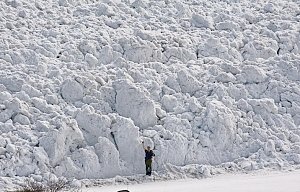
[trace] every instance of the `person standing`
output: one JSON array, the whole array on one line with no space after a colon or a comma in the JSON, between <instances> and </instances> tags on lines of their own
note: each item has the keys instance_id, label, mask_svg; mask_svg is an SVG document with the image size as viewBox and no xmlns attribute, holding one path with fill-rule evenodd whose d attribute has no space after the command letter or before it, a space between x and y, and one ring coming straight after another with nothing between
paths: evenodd
<instances>
[{"instance_id":1,"label":"person standing","mask_svg":"<svg viewBox=\"0 0 300 192\"><path fill-rule=\"evenodd\" d=\"M151 150L150 146L147 146L145 149L144 142L143 140L142 142L145 152L145 159L146 171L146 175L151 176L152 172L152 161L155 155L153 151Z\"/></svg>"}]
</instances>

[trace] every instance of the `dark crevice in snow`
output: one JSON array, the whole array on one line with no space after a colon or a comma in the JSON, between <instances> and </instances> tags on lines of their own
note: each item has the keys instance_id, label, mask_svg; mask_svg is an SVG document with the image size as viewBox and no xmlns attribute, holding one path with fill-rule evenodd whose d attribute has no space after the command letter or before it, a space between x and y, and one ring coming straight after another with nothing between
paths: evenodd
<instances>
[{"instance_id":1,"label":"dark crevice in snow","mask_svg":"<svg viewBox=\"0 0 300 192\"><path fill-rule=\"evenodd\" d=\"M282 49L278 48L277 53L278 56L280 54L280 50Z\"/></svg>"},{"instance_id":2,"label":"dark crevice in snow","mask_svg":"<svg viewBox=\"0 0 300 192\"><path fill-rule=\"evenodd\" d=\"M118 152L119 150L119 148L116 141L115 136L113 132L110 132L112 138L115 146L117 150Z\"/></svg>"}]
</instances>

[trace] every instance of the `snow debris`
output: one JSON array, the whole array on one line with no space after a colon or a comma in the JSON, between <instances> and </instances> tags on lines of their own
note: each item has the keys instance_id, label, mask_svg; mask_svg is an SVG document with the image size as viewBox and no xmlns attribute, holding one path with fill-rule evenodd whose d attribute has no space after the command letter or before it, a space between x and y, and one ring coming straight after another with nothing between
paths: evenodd
<instances>
[{"instance_id":1,"label":"snow debris","mask_svg":"<svg viewBox=\"0 0 300 192\"><path fill-rule=\"evenodd\" d=\"M114 82L114 86L116 91L116 109L119 114L125 117L129 117L132 118L136 125L142 128L146 128L150 126L154 126L156 124L157 118L156 116L154 102L148 98L147 94L142 90L127 81L121 80L122 81L118 81Z\"/></svg>"},{"instance_id":2,"label":"snow debris","mask_svg":"<svg viewBox=\"0 0 300 192\"><path fill-rule=\"evenodd\" d=\"M213 29L213 23L212 18L203 16L198 14L193 14L191 21L192 25L194 25L195 27L202 28L200 27L206 28Z\"/></svg>"},{"instance_id":3,"label":"snow debris","mask_svg":"<svg viewBox=\"0 0 300 192\"><path fill-rule=\"evenodd\" d=\"M61 94L63 98L67 101L69 101L74 102L82 99L84 94L82 85L76 81L74 80L68 79L66 80L65 80L61 88Z\"/></svg>"},{"instance_id":4,"label":"snow debris","mask_svg":"<svg viewBox=\"0 0 300 192\"><path fill-rule=\"evenodd\" d=\"M299 6L297 1L245 1L199 1L105 0L101 1L85 0L61 0L51 1L5 0L0 2L0 150L0 188L16 184L26 177L43 182L50 178L85 179L103 179L120 175L120 180L144 173L144 154L141 139L154 149L156 155L154 164L155 172L166 171L166 178L175 178L176 174L183 176L211 176L220 167L227 170L252 170L270 167L292 167L300 164L300 63ZM79 185L75 179L73 185Z\"/></svg>"}]
</instances>

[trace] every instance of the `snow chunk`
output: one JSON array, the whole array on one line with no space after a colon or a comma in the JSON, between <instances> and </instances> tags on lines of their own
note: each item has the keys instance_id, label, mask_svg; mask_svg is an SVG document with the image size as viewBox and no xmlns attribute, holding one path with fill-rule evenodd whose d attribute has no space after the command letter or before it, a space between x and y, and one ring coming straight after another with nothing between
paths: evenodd
<instances>
[{"instance_id":1,"label":"snow chunk","mask_svg":"<svg viewBox=\"0 0 300 192\"><path fill-rule=\"evenodd\" d=\"M300 164L300 155L298 154L291 154L286 158L290 161L292 161L296 164Z\"/></svg>"},{"instance_id":2,"label":"snow chunk","mask_svg":"<svg viewBox=\"0 0 300 192\"><path fill-rule=\"evenodd\" d=\"M84 40L85 41L81 41L78 46L78 49L83 53L81 54L86 55L87 53L94 54L92 55L96 54L97 50L96 52L96 48L98 43L96 41L92 41Z\"/></svg>"},{"instance_id":3,"label":"snow chunk","mask_svg":"<svg viewBox=\"0 0 300 192\"><path fill-rule=\"evenodd\" d=\"M275 154L276 150L275 149L275 144L273 140L268 140L267 144L266 142L264 146L264 151L266 155L270 156Z\"/></svg>"},{"instance_id":4,"label":"snow chunk","mask_svg":"<svg viewBox=\"0 0 300 192\"><path fill-rule=\"evenodd\" d=\"M47 104L46 100L40 98L34 97L32 100L33 105L42 112L45 113L51 113L53 111L53 107L52 106Z\"/></svg>"},{"instance_id":5,"label":"snow chunk","mask_svg":"<svg viewBox=\"0 0 300 192\"><path fill-rule=\"evenodd\" d=\"M0 117L0 122L6 123L5 122L7 121L12 117L13 113L13 111L11 110L3 110L2 112L1 110Z\"/></svg>"},{"instance_id":6,"label":"snow chunk","mask_svg":"<svg viewBox=\"0 0 300 192\"><path fill-rule=\"evenodd\" d=\"M121 168L120 169L119 158L119 153L116 148L114 144L108 139L104 137L99 137L97 144L95 146L95 152L97 155L98 156L102 174L101 175L106 178L116 176L114 175L120 174Z\"/></svg>"},{"instance_id":7,"label":"snow chunk","mask_svg":"<svg viewBox=\"0 0 300 192\"><path fill-rule=\"evenodd\" d=\"M2 91L1 93L0 91L0 102L2 103L4 101L11 100L12 99L12 95L10 93L6 91Z\"/></svg>"},{"instance_id":8,"label":"snow chunk","mask_svg":"<svg viewBox=\"0 0 300 192\"><path fill-rule=\"evenodd\" d=\"M84 93L83 86L79 83L77 81L70 79L68 79L64 81L61 88L61 93L63 98L67 101L69 101L74 102L82 99L84 95Z\"/></svg>"},{"instance_id":9,"label":"snow chunk","mask_svg":"<svg viewBox=\"0 0 300 192\"><path fill-rule=\"evenodd\" d=\"M18 52L11 52L10 55L12 59L12 63L15 64L21 64L34 65L38 65L39 63L39 59L37 53L32 50L27 49L23 49Z\"/></svg>"},{"instance_id":10,"label":"snow chunk","mask_svg":"<svg viewBox=\"0 0 300 192\"><path fill-rule=\"evenodd\" d=\"M97 7L95 11L95 15L99 16L104 15L108 16L109 17L114 16L115 14L114 10L108 5L103 3L99 3L101 4L97 4L96 7Z\"/></svg>"},{"instance_id":11,"label":"snow chunk","mask_svg":"<svg viewBox=\"0 0 300 192\"><path fill-rule=\"evenodd\" d=\"M130 120L122 117L117 116L115 119L115 123L113 124L111 129L113 134L113 140L114 140L118 150L120 154L120 159L124 160L126 163L126 167L124 168L128 169L125 174L131 173L132 171L135 173L143 173L144 171L143 148L141 144L138 139L139 134L138 129L138 127L134 126L133 121Z\"/></svg>"},{"instance_id":12,"label":"snow chunk","mask_svg":"<svg viewBox=\"0 0 300 192\"><path fill-rule=\"evenodd\" d=\"M131 61L138 63L148 62L152 60L152 56L154 51L152 47L145 45L137 46L136 44L136 46L126 49L124 54L125 58L126 58Z\"/></svg>"},{"instance_id":13,"label":"snow chunk","mask_svg":"<svg viewBox=\"0 0 300 192\"><path fill-rule=\"evenodd\" d=\"M191 24L196 27L200 28L204 27L205 28L213 29L214 28L213 25L213 19L211 17L199 15L197 14L193 14L191 20Z\"/></svg>"},{"instance_id":14,"label":"snow chunk","mask_svg":"<svg viewBox=\"0 0 300 192\"><path fill-rule=\"evenodd\" d=\"M177 79L182 91L182 92L191 94L192 95L202 87L202 84L193 76L186 70L182 70L177 73Z\"/></svg>"},{"instance_id":15,"label":"snow chunk","mask_svg":"<svg viewBox=\"0 0 300 192\"><path fill-rule=\"evenodd\" d=\"M220 40L221 39L211 37L206 40L206 42L200 44L200 45L197 52L198 56L209 57L216 57L232 61L239 60L237 61L242 61L242 57L239 52L232 48L227 45L227 46L222 44Z\"/></svg>"},{"instance_id":16,"label":"snow chunk","mask_svg":"<svg viewBox=\"0 0 300 192\"><path fill-rule=\"evenodd\" d=\"M40 146L44 148L44 149L48 155L51 165L55 165L62 160L65 156L67 154L71 152L75 151L76 148L80 148L83 145L84 141L82 133L76 125L77 124L71 124L67 125L66 122L57 119L55 120L58 125L58 129L54 129L50 131L44 136L39 139Z\"/></svg>"},{"instance_id":17,"label":"snow chunk","mask_svg":"<svg viewBox=\"0 0 300 192\"><path fill-rule=\"evenodd\" d=\"M5 155L7 151L4 147L0 147L0 155Z\"/></svg>"},{"instance_id":18,"label":"snow chunk","mask_svg":"<svg viewBox=\"0 0 300 192\"><path fill-rule=\"evenodd\" d=\"M137 38L128 39L130 38L121 38L119 41L119 43L122 48L124 55L123 53L123 58L136 63L142 63L149 62L154 60L153 58L155 54L155 50L158 48L153 43L149 41L143 40L141 38L135 39Z\"/></svg>"},{"instance_id":19,"label":"snow chunk","mask_svg":"<svg viewBox=\"0 0 300 192\"><path fill-rule=\"evenodd\" d=\"M168 76L166 80L165 84L172 89L178 92L181 92L181 89L176 77L178 76L175 76L171 75L173 76Z\"/></svg>"},{"instance_id":20,"label":"snow chunk","mask_svg":"<svg viewBox=\"0 0 300 192\"><path fill-rule=\"evenodd\" d=\"M5 147L7 143L7 142L5 138L6 137L0 136L0 147L4 147L5 149Z\"/></svg>"},{"instance_id":21,"label":"snow chunk","mask_svg":"<svg viewBox=\"0 0 300 192\"><path fill-rule=\"evenodd\" d=\"M162 98L161 102L165 109L169 112L175 111L174 110L174 109L177 105L177 98L175 96L171 95L164 95Z\"/></svg>"},{"instance_id":22,"label":"snow chunk","mask_svg":"<svg viewBox=\"0 0 300 192\"><path fill-rule=\"evenodd\" d=\"M59 103L58 99L56 95L48 94L50 95L46 95L45 97L45 101L46 99L47 103L54 105L57 105Z\"/></svg>"},{"instance_id":23,"label":"snow chunk","mask_svg":"<svg viewBox=\"0 0 300 192\"><path fill-rule=\"evenodd\" d=\"M25 83L22 87L22 90L31 97L38 97L42 96L42 93L38 90L30 85L26 84Z\"/></svg>"},{"instance_id":24,"label":"snow chunk","mask_svg":"<svg viewBox=\"0 0 300 192\"><path fill-rule=\"evenodd\" d=\"M252 65L248 65L244 67L243 68L242 73L239 77L238 79L244 83L259 83L264 82L267 78L266 72L261 68L257 66Z\"/></svg>"},{"instance_id":25,"label":"snow chunk","mask_svg":"<svg viewBox=\"0 0 300 192\"><path fill-rule=\"evenodd\" d=\"M46 152L45 151L42 147L34 147L33 150L33 156L36 161L37 161L38 167L39 167L41 171L48 171L49 168L48 167L50 166L49 159Z\"/></svg>"},{"instance_id":26,"label":"snow chunk","mask_svg":"<svg viewBox=\"0 0 300 192\"><path fill-rule=\"evenodd\" d=\"M237 66L233 66L232 64L227 63L223 63L222 62L221 67L225 72L230 73L234 75L239 74L241 72L239 68Z\"/></svg>"},{"instance_id":27,"label":"snow chunk","mask_svg":"<svg viewBox=\"0 0 300 192\"><path fill-rule=\"evenodd\" d=\"M99 178L101 169L98 157L92 149L93 148L81 148L77 150L71 155L71 159L74 161L70 163L73 164L71 169L67 167L67 170L63 173L66 175L70 177L74 176L78 179L89 178L87 179L92 179Z\"/></svg>"},{"instance_id":28,"label":"snow chunk","mask_svg":"<svg viewBox=\"0 0 300 192\"><path fill-rule=\"evenodd\" d=\"M65 6L66 7L70 5L68 1L69 0L58 0L59 7L60 6Z\"/></svg>"},{"instance_id":29,"label":"snow chunk","mask_svg":"<svg viewBox=\"0 0 300 192\"><path fill-rule=\"evenodd\" d=\"M260 40L256 40L248 42L243 48L243 52L242 54L245 60L255 61L258 58L266 59L277 56L278 44L275 40L269 39L258 39Z\"/></svg>"},{"instance_id":30,"label":"snow chunk","mask_svg":"<svg viewBox=\"0 0 300 192\"><path fill-rule=\"evenodd\" d=\"M14 123L19 123L23 125L29 125L30 123L30 121L28 117L22 114L17 114L14 118L14 120L13 118Z\"/></svg>"},{"instance_id":31,"label":"snow chunk","mask_svg":"<svg viewBox=\"0 0 300 192\"><path fill-rule=\"evenodd\" d=\"M250 104L249 105L247 101L243 99L239 99L237 105L240 110L241 108L241 110L246 112L251 111L253 110L252 106Z\"/></svg>"},{"instance_id":32,"label":"snow chunk","mask_svg":"<svg viewBox=\"0 0 300 192\"><path fill-rule=\"evenodd\" d=\"M149 99L147 95L140 89L129 82L125 80L118 80L120 81L115 81L114 84L113 84L117 94L116 97L116 109L119 114L126 117L132 118L136 125L142 128L145 128L150 127L155 125L157 120L155 107L153 101Z\"/></svg>"},{"instance_id":33,"label":"snow chunk","mask_svg":"<svg viewBox=\"0 0 300 192\"><path fill-rule=\"evenodd\" d=\"M236 79L234 75L230 73L224 73L224 72L220 74L216 77L216 80L224 83L233 82L235 82Z\"/></svg>"},{"instance_id":34,"label":"snow chunk","mask_svg":"<svg viewBox=\"0 0 300 192\"><path fill-rule=\"evenodd\" d=\"M266 4L263 8L266 13L273 13L275 11L275 7L274 4L269 2L269 3Z\"/></svg>"},{"instance_id":35,"label":"snow chunk","mask_svg":"<svg viewBox=\"0 0 300 192\"><path fill-rule=\"evenodd\" d=\"M159 140L155 140L155 148L157 149L155 152L157 157L158 165L164 165L164 162L168 162L174 165L183 165L185 162L185 157L187 153L188 149L188 140L183 136L177 133L174 133L172 138L169 140L165 140L163 141Z\"/></svg>"},{"instance_id":36,"label":"snow chunk","mask_svg":"<svg viewBox=\"0 0 300 192\"><path fill-rule=\"evenodd\" d=\"M157 131L155 130L144 130L143 132L143 136L151 138L155 136L157 133ZM152 145L148 145L151 146L152 148L155 146ZM146 144L148 143L146 142L145 142Z\"/></svg>"},{"instance_id":37,"label":"snow chunk","mask_svg":"<svg viewBox=\"0 0 300 192\"><path fill-rule=\"evenodd\" d=\"M78 112L76 116L76 120L80 129L82 130L84 137L86 141L89 145L95 145L98 141L98 139L101 135L103 137L107 137L111 134L109 129L111 124L111 120L108 116L96 114L94 110L90 107L85 106L83 109Z\"/></svg>"},{"instance_id":38,"label":"snow chunk","mask_svg":"<svg viewBox=\"0 0 300 192\"><path fill-rule=\"evenodd\" d=\"M4 103L7 109L11 110L15 112L22 112L26 113L27 109L28 108L26 104L18 99L19 98L14 98L13 100L9 101L5 101L5 103Z\"/></svg>"},{"instance_id":39,"label":"snow chunk","mask_svg":"<svg viewBox=\"0 0 300 192\"><path fill-rule=\"evenodd\" d=\"M11 153L15 153L16 151L16 146L13 144L10 143L6 145L6 150Z\"/></svg>"},{"instance_id":40,"label":"snow chunk","mask_svg":"<svg viewBox=\"0 0 300 192\"><path fill-rule=\"evenodd\" d=\"M50 126L49 122L45 121L40 121L39 119L36 123L36 129L41 132L48 132L50 128Z\"/></svg>"},{"instance_id":41,"label":"snow chunk","mask_svg":"<svg viewBox=\"0 0 300 192\"><path fill-rule=\"evenodd\" d=\"M22 2L19 0L5 0L5 2L6 4L15 8L20 7L18 6L22 6Z\"/></svg>"},{"instance_id":42,"label":"snow chunk","mask_svg":"<svg viewBox=\"0 0 300 192\"><path fill-rule=\"evenodd\" d=\"M240 29L239 25L231 21L224 21L226 22L221 22L216 25L216 29L221 30L232 30L239 31Z\"/></svg>"},{"instance_id":43,"label":"snow chunk","mask_svg":"<svg viewBox=\"0 0 300 192\"><path fill-rule=\"evenodd\" d=\"M102 49L97 53L95 55L97 58L99 62L100 63L104 64L108 64L116 60L117 60L117 58L121 57L122 54L113 50L113 48L109 45L105 45L107 46L102 47Z\"/></svg>"},{"instance_id":44,"label":"snow chunk","mask_svg":"<svg viewBox=\"0 0 300 192\"><path fill-rule=\"evenodd\" d=\"M168 60L172 58L176 58L185 63L191 60L197 60L197 57L195 53L190 50L186 49L187 48L176 47L172 47L170 48L166 48L166 52L165 50L164 55L167 59Z\"/></svg>"},{"instance_id":45,"label":"snow chunk","mask_svg":"<svg viewBox=\"0 0 300 192\"><path fill-rule=\"evenodd\" d=\"M148 8L149 0L135 0L131 5L132 7L137 8L146 8L144 9Z\"/></svg>"},{"instance_id":46,"label":"snow chunk","mask_svg":"<svg viewBox=\"0 0 300 192\"><path fill-rule=\"evenodd\" d=\"M263 111L261 110L264 109L267 113L271 113L275 114L278 113L278 108L275 104L273 99L265 98L261 99L249 99L248 102L253 108L255 112L259 113Z\"/></svg>"},{"instance_id":47,"label":"snow chunk","mask_svg":"<svg viewBox=\"0 0 300 192\"><path fill-rule=\"evenodd\" d=\"M232 143L235 138L236 132L236 118L230 109L225 106L222 102L214 100L213 100L207 104L206 114L205 123L207 127L212 133L210 137L212 143L221 151L223 149L228 149L228 148Z\"/></svg>"},{"instance_id":48,"label":"snow chunk","mask_svg":"<svg viewBox=\"0 0 300 192\"><path fill-rule=\"evenodd\" d=\"M94 67L98 65L98 59L93 55L89 53L88 52L85 56L85 60L89 65L90 67Z\"/></svg>"},{"instance_id":49,"label":"snow chunk","mask_svg":"<svg viewBox=\"0 0 300 192\"><path fill-rule=\"evenodd\" d=\"M17 92L21 91L22 87L23 83L24 85L24 80L19 77L15 76L2 76L1 74L0 79L0 84L3 84L6 88L6 89L11 91L13 92Z\"/></svg>"},{"instance_id":50,"label":"snow chunk","mask_svg":"<svg viewBox=\"0 0 300 192\"><path fill-rule=\"evenodd\" d=\"M26 18L27 16L27 12L25 10L21 10L18 14L18 16L22 18Z\"/></svg>"},{"instance_id":51,"label":"snow chunk","mask_svg":"<svg viewBox=\"0 0 300 192\"><path fill-rule=\"evenodd\" d=\"M203 109L201 105L198 101L196 97L191 97L188 101L190 111L193 113L200 113L202 110ZM192 118L193 119L195 114L187 114L187 116L191 116L191 120ZM190 121L190 118L188 118L189 119Z\"/></svg>"}]
</instances>

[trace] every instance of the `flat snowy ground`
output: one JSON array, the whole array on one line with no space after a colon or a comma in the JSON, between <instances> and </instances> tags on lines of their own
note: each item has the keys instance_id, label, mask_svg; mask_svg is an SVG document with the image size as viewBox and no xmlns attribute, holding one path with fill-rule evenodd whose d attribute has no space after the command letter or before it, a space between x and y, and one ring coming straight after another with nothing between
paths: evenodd
<instances>
[{"instance_id":1,"label":"flat snowy ground","mask_svg":"<svg viewBox=\"0 0 300 192\"><path fill-rule=\"evenodd\" d=\"M212 178L197 180L199 179L193 179L173 181L148 183L132 185L124 185L101 187L97 187L85 189L81 190L84 192L116 192L119 190L126 189L132 192L176 192L174 191L183 192L200 192L198 191L207 192L284 192L300 192L300 170L292 172L276 172L266 173L244 174L238 174L232 175L230 174L217 176Z\"/></svg>"}]
</instances>

